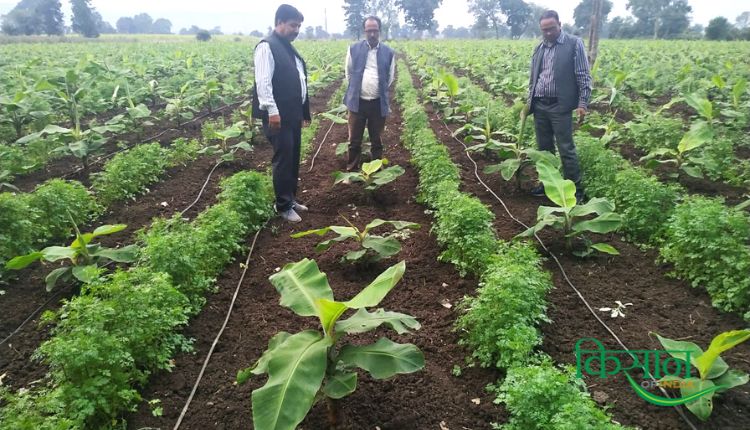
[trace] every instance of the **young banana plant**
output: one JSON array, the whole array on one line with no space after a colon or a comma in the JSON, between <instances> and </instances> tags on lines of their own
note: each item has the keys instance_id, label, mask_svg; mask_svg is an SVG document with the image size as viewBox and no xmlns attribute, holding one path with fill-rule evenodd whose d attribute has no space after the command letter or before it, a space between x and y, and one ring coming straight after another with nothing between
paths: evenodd
<instances>
[{"instance_id":1,"label":"young banana plant","mask_svg":"<svg viewBox=\"0 0 750 430\"><path fill-rule=\"evenodd\" d=\"M389 268L350 300L343 302L336 301L325 274L320 272L315 260L305 259L285 266L283 270L273 275L269 279L281 296L280 304L289 308L299 316L317 318L320 323L320 330L310 329L294 334L280 332L270 339L268 348L254 365L238 373L237 381L242 384L254 375L268 374L268 381L264 386L252 392L253 423L256 430L294 430L318 400L326 399L329 406L331 425L336 426L335 399L345 398L356 390L357 380L356 367L365 370L375 379L379 380L419 371L424 367L424 354L414 344L398 344L384 337L369 345L342 344L345 336L369 332L384 324L400 334L419 329L420 325L413 316L387 311L380 308L373 312L366 310L378 305L400 280L405 272L405 263L401 262ZM350 310L356 311L350 316L342 320L343 315Z\"/></svg>"},{"instance_id":2,"label":"young banana plant","mask_svg":"<svg viewBox=\"0 0 750 430\"><path fill-rule=\"evenodd\" d=\"M693 342L674 340L666 338L654 333L661 344L673 358L687 363L698 369L699 377L682 378L672 375L664 376L659 382L677 382L676 386L680 389L682 397L687 397L698 392L706 390L714 390L684 405L697 417L703 421L707 420L712 413L714 396L735 387L746 384L749 380L748 374L740 370L730 369L728 364L721 358L720 354L750 339L750 330L738 330L721 333L711 341L709 348L705 351Z\"/></svg>"},{"instance_id":3,"label":"young banana plant","mask_svg":"<svg viewBox=\"0 0 750 430\"><path fill-rule=\"evenodd\" d=\"M406 229L418 229L421 225L405 221L386 221L378 218L368 224L361 231L345 217L341 216L350 226L330 226L301 232L291 235L292 238L299 238L311 235L323 236L329 232L333 232L339 236L316 244L315 250L320 252L328 250L336 242L352 240L358 244L358 249L347 253L342 257L342 261L349 262L356 262L363 259L375 262L396 255L401 249L401 245L393 233ZM376 228L388 224L392 226L394 230L389 234L383 236L372 234L371 231Z\"/></svg>"},{"instance_id":4,"label":"young banana plant","mask_svg":"<svg viewBox=\"0 0 750 430\"><path fill-rule=\"evenodd\" d=\"M562 231L565 236L568 249L572 249L572 237L583 236L586 232L604 234L617 230L623 222L621 216L614 211L614 204L602 198L592 198L588 203L581 205L576 204L576 186L571 180L563 179L557 168L543 161L536 164L540 180L543 184L546 195L557 207L539 206L537 216L537 223L516 237L528 237L534 235L548 226ZM573 253L579 256L589 256L594 250L613 255L619 255L618 251L610 245L605 243L597 243L593 244L585 240L587 250ZM586 219L593 214L597 216L592 219Z\"/></svg>"},{"instance_id":5,"label":"young banana plant","mask_svg":"<svg viewBox=\"0 0 750 430\"><path fill-rule=\"evenodd\" d=\"M59 246L51 246L23 256L17 256L6 263L6 269L21 270L36 261L40 260L48 262L55 262L66 259L73 265L56 268L49 273L46 278L46 291L51 291L59 280L68 281L73 277L84 283L90 283L99 277L102 271L102 267L107 260L122 263L129 263L136 260L138 249L137 245L130 245L120 248L105 248L98 244L91 244L92 239L105 235L109 235L124 230L127 226L123 224L113 225L102 225L90 233L81 234L77 226L73 223L77 238L67 247Z\"/></svg>"},{"instance_id":6,"label":"young banana plant","mask_svg":"<svg viewBox=\"0 0 750 430\"><path fill-rule=\"evenodd\" d=\"M339 171L334 173L334 185L348 180L352 182L361 182L365 184L365 189L369 191L373 191L393 181L406 172L401 166L393 166L386 168L382 168L388 164L388 160L384 158L374 160L370 162L363 163L360 172L341 172Z\"/></svg>"}]
</instances>

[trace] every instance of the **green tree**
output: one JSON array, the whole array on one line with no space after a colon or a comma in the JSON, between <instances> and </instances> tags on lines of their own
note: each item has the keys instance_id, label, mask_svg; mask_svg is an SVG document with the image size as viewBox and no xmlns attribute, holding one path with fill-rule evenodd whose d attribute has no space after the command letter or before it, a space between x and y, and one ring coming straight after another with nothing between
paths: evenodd
<instances>
[{"instance_id":1,"label":"green tree","mask_svg":"<svg viewBox=\"0 0 750 430\"><path fill-rule=\"evenodd\" d=\"M589 33L590 28L591 19L593 12L594 0L582 0L576 7L574 10L574 26L585 34ZM600 30L607 20L608 14L611 12L613 5L610 0L604 0L601 7L601 13Z\"/></svg>"},{"instance_id":2,"label":"green tree","mask_svg":"<svg viewBox=\"0 0 750 430\"><path fill-rule=\"evenodd\" d=\"M170 34L173 32L171 31L172 23L168 19L160 18L153 22L152 29L153 34Z\"/></svg>"},{"instance_id":3,"label":"green tree","mask_svg":"<svg viewBox=\"0 0 750 430\"><path fill-rule=\"evenodd\" d=\"M526 2L522 0L499 0L499 5L501 10L506 17L506 25L511 29L511 37L515 39L519 38L524 32L530 21L532 10Z\"/></svg>"},{"instance_id":4,"label":"green tree","mask_svg":"<svg viewBox=\"0 0 750 430\"><path fill-rule=\"evenodd\" d=\"M344 0L344 4L343 8L345 13L346 28L348 33L353 36L359 41L363 31L363 21L366 15L367 5L365 0Z\"/></svg>"},{"instance_id":5,"label":"green tree","mask_svg":"<svg viewBox=\"0 0 750 430\"><path fill-rule=\"evenodd\" d=\"M627 9L630 10L637 20L636 26L638 35L646 36L650 35L654 38L672 38L678 36L683 33L688 29L690 22L689 14L692 12L692 7L688 4L687 0L628 0Z\"/></svg>"},{"instance_id":6,"label":"green tree","mask_svg":"<svg viewBox=\"0 0 750 430\"><path fill-rule=\"evenodd\" d=\"M705 30L705 35L706 39L711 40L729 40L733 29L733 27L730 23L727 18L719 16L713 19L709 23Z\"/></svg>"},{"instance_id":7,"label":"green tree","mask_svg":"<svg viewBox=\"0 0 750 430\"><path fill-rule=\"evenodd\" d=\"M502 13L499 0L469 0L469 11L475 18L475 22L474 29L482 31L490 26L494 29L496 38L500 38L500 28L503 23Z\"/></svg>"},{"instance_id":8,"label":"green tree","mask_svg":"<svg viewBox=\"0 0 750 430\"><path fill-rule=\"evenodd\" d=\"M750 28L750 11L746 11L739 14L736 18L735 24L738 29L741 29Z\"/></svg>"},{"instance_id":9,"label":"green tree","mask_svg":"<svg viewBox=\"0 0 750 430\"><path fill-rule=\"evenodd\" d=\"M434 11L439 7L443 0L396 0L396 5L404 12L406 22L412 26L418 31L422 31L434 29L436 26L434 19Z\"/></svg>"},{"instance_id":10,"label":"green tree","mask_svg":"<svg viewBox=\"0 0 750 430\"><path fill-rule=\"evenodd\" d=\"M117 32L123 34L131 34L136 33L136 28L132 17L122 17L117 20L116 25Z\"/></svg>"},{"instance_id":11,"label":"green tree","mask_svg":"<svg viewBox=\"0 0 750 430\"><path fill-rule=\"evenodd\" d=\"M381 37L388 41L391 37L391 28L396 24L398 24L398 10L395 4L395 0L370 0L370 13L380 18L382 22L381 31Z\"/></svg>"},{"instance_id":12,"label":"green tree","mask_svg":"<svg viewBox=\"0 0 750 430\"><path fill-rule=\"evenodd\" d=\"M91 8L89 4L90 0L71 0L72 10L73 15L72 22L72 30L77 33L81 34L87 38L94 38L99 37L99 32L97 28L97 24Z\"/></svg>"},{"instance_id":13,"label":"green tree","mask_svg":"<svg viewBox=\"0 0 750 430\"><path fill-rule=\"evenodd\" d=\"M101 34L112 34L118 32L108 21L104 21L100 13L95 10L92 10L92 15L96 25L97 31Z\"/></svg>"},{"instance_id":14,"label":"green tree","mask_svg":"<svg viewBox=\"0 0 750 430\"><path fill-rule=\"evenodd\" d=\"M141 13L133 16L133 21L135 28L135 33L142 34L147 34L152 33L153 21L149 14L145 13Z\"/></svg>"},{"instance_id":15,"label":"green tree","mask_svg":"<svg viewBox=\"0 0 750 430\"><path fill-rule=\"evenodd\" d=\"M63 15L61 9L61 5L59 0L22 0L7 14L2 17L3 22L1 27L3 32L10 35L29 35L36 34L59 35L63 35Z\"/></svg>"}]
</instances>

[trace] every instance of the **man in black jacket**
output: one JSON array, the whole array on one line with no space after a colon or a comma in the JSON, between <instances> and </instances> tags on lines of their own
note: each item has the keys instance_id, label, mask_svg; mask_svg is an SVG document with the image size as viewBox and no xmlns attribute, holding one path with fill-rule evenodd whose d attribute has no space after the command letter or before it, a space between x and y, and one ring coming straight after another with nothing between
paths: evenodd
<instances>
[{"instance_id":1,"label":"man in black jacket","mask_svg":"<svg viewBox=\"0 0 750 430\"><path fill-rule=\"evenodd\" d=\"M576 111L580 123L587 113L587 106L591 91L591 79L588 62L583 43L580 38L562 32L558 15L555 11L547 10L541 15L540 26L544 39L536 48L532 58L528 99L529 112L534 114L536 136L539 149L555 153L555 142L560 153L565 178L576 183L576 199L580 204L584 198L580 166L573 140L572 110ZM545 196L543 184L531 190L533 195Z\"/></svg>"},{"instance_id":2,"label":"man in black jacket","mask_svg":"<svg viewBox=\"0 0 750 430\"><path fill-rule=\"evenodd\" d=\"M274 152L272 161L273 173L273 182L276 199L275 206L281 217L290 222L298 222L302 220L297 211L307 211L307 207L296 201L301 145L301 128L303 123L311 120L309 105L306 64L291 43L298 35L304 17L297 9L289 5L283 4L276 11L274 32L259 42L255 49L254 59L255 71L255 82L253 90L253 117L262 119L265 134L273 146Z\"/></svg>"}]
</instances>

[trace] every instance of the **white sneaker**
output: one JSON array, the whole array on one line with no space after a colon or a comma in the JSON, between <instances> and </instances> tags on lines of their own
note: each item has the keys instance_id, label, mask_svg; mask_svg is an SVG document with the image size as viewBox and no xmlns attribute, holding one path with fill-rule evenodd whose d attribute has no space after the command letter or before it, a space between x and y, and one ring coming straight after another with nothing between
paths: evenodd
<instances>
[{"instance_id":1,"label":"white sneaker","mask_svg":"<svg viewBox=\"0 0 750 430\"><path fill-rule=\"evenodd\" d=\"M308 207L299 203L295 201L293 204L292 209L293 209L297 211L307 212L308 211Z\"/></svg>"},{"instance_id":2,"label":"white sneaker","mask_svg":"<svg viewBox=\"0 0 750 430\"><path fill-rule=\"evenodd\" d=\"M296 223L301 221L302 220L300 216L296 213L294 209L288 209L290 210L280 212L279 214L281 218L289 222Z\"/></svg>"}]
</instances>

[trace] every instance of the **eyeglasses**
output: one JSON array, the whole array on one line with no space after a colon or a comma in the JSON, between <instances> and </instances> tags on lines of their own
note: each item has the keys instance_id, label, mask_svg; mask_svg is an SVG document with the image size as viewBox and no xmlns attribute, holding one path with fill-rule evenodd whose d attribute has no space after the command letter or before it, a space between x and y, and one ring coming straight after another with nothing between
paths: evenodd
<instances>
[{"instance_id":1,"label":"eyeglasses","mask_svg":"<svg viewBox=\"0 0 750 430\"><path fill-rule=\"evenodd\" d=\"M377 30L365 30L364 33L369 34L377 34L381 31Z\"/></svg>"}]
</instances>

